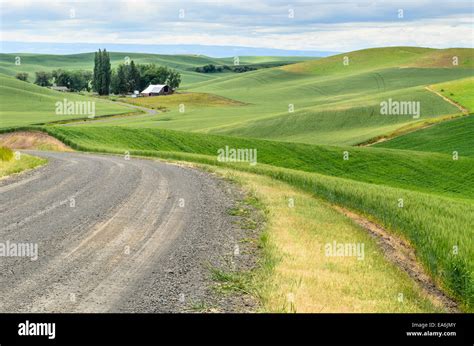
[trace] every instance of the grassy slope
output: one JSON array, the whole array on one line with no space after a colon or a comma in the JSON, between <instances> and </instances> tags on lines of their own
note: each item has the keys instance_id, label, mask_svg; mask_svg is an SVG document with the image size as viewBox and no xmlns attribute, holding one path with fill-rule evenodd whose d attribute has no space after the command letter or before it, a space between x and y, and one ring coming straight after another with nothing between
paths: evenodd
<instances>
[{"instance_id":1,"label":"grassy slope","mask_svg":"<svg viewBox=\"0 0 474 346\"><path fill-rule=\"evenodd\" d=\"M285 56L239 56L239 64L251 64L274 63L280 63L284 62L289 63L295 63L308 60L312 60L316 59L315 57ZM220 64L234 65L234 57L229 57L225 58L218 58L214 59Z\"/></svg>"},{"instance_id":2,"label":"grassy slope","mask_svg":"<svg viewBox=\"0 0 474 346\"><path fill-rule=\"evenodd\" d=\"M69 101L90 101L96 103L96 116L125 113L131 112L130 108L105 102L95 98L91 98L70 93L62 93L45 88L29 83L23 82L13 78L0 75L0 101L1 105L0 120L0 128L55 121L66 119L87 117L87 115L80 114L76 115L59 115L55 114L56 107L55 102L62 102L65 98Z\"/></svg>"},{"instance_id":3,"label":"grassy slope","mask_svg":"<svg viewBox=\"0 0 474 346\"><path fill-rule=\"evenodd\" d=\"M174 109L167 113L145 118L113 120L99 124L105 126L111 125L175 129L187 131L208 132L250 137L319 144L337 144L352 145L411 124L442 115L459 113L458 109L424 88L426 85L468 77L473 75L472 62L453 67L437 66L423 67L415 62L427 55L446 55L445 50L398 48L376 49L347 53L350 58L349 67L342 64L343 55L299 63L282 67L232 75L210 81L193 84L189 91L212 93L246 103L245 108L219 107L196 107L181 113ZM380 102L390 99L402 101L419 101L421 105L421 119L415 120L410 115L392 116L380 116ZM466 56L472 53L472 49L460 52ZM289 104L294 105L294 112L289 112Z\"/></svg>"},{"instance_id":4,"label":"grassy slope","mask_svg":"<svg viewBox=\"0 0 474 346\"><path fill-rule=\"evenodd\" d=\"M370 148L350 148L352 155L350 161L343 161L341 148L320 147L304 145L241 139L166 131L127 129L47 127L48 131L72 146L83 150L112 152L123 154L126 149L132 154L179 159L217 165L224 165L272 177L351 209L356 210L372 218L400 236L405 238L415 247L418 257L430 273L469 310L474 307L474 235L472 227L472 216L474 212L472 198L472 186L466 185L465 181L472 181L473 159L463 158L453 162L449 156L440 154L407 152ZM225 146L258 148L258 165L252 166L247 163L235 164L223 164L216 161L216 148ZM313 171L340 176L335 177L296 170L305 164ZM405 206L401 209L398 204L402 198ZM285 167L281 168L264 164L264 162ZM458 254L452 253L455 246L460 250Z\"/></svg>"},{"instance_id":5,"label":"grassy slope","mask_svg":"<svg viewBox=\"0 0 474 346\"><path fill-rule=\"evenodd\" d=\"M205 106L207 107L238 106L243 104L234 100L212 94L202 93L194 93L176 93L162 97L146 97L133 99L124 97L122 98L118 98L119 101L127 102L133 104L143 106L148 108L164 110L166 111L179 109L180 105L184 105L185 107L184 112Z\"/></svg>"},{"instance_id":6,"label":"grassy slope","mask_svg":"<svg viewBox=\"0 0 474 346\"><path fill-rule=\"evenodd\" d=\"M457 151L460 156L474 156L474 115L469 116L440 123L425 129L406 134L387 141L374 145L378 147L424 151L433 152L438 152L452 155L453 151ZM439 84L430 86L435 90L466 108L472 112L474 109L474 78L468 78Z\"/></svg>"},{"instance_id":7,"label":"grassy slope","mask_svg":"<svg viewBox=\"0 0 474 346\"><path fill-rule=\"evenodd\" d=\"M470 112L474 112L474 77L470 77L472 78L467 78L444 83L437 84L432 86L433 89L439 92L446 97L447 97L468 109Z\"/></svg>"},{"instance_id":8,"label":"grassy slope","mask_svg":"<svg viewBox=\"0 0 474 346\"><path fill-rule=\"evenodd\" d=\"M260 175L250 174L228 169L219 168L214 170L228 178L236 180L261 201L265 208L268 221L262 244L265 255L262 268L256 272L256 290L263 303L262 309L266 312L414 312L434 312L441 311L423 296L408 275L386 260L382 252L374 240L365 231L337 212L326 202L307 193L302 192L288 185ZM364 243L364 260L358 260L354 257L325 257L324 246L334 241L341 243ZM293 198L294 206L289 207L289 198ZM398 301L399 293L403 294L403 302ZM293 302L288 299L291 293Z\"/></svg>"},{"instance_id":9,"label":"grassy slope","mask_svg":"<svg viewBox=\"0 0 474 346\"><path fill-rule=\"evenodd\" d=\"M221 105L196 103L192 100L182 100L186 112L180 112L177 107L172 107L164 114L101 121L97 126L122 126L177 129L186 131L209 132L229 135L308 143L353 145L384 134L393 132L400 128L423 122L431 118L460 112L457 108L425 89L426 85L465 78L473 74L473 63L469 60L472 50L438 50L419 48L396 47L358 51L316 60L311 60L278 68L266 69L240 74L227 74L209 77L213 80L193 83L189 90L214 94L245 103L243 107L230 107L226 104ZM419 101L421 105L421 118L417 120L410 115L392 116L380 115L380 102L390 98L402 101ZM166 64L183 69L217 60L206 57L142 55L128 54L132 58L145 62L161 62L166 60ZM82 66L92 55L82 54L73 56L34 56L29 58L44 62L51 59L59 65L75 61L76 66ZM448 67L445 63L449 54L459 54L461 65ZM154 99L156 108L166 107L169 102L167 96ZM123 60L125 53L112 53L112 59L115 64ZM426 61L426 55L438 63L423 67L420 61ZM349 66L341 64L344 56L349 56ZM294 105L294 112L288 112L289 104Z\"/></svg>"},{"instance_id":10,"label":"grassy slope","mask_svg":"<svg viewBox=\"0 0 474 346\"><path fill-rule=\"evenodd\" d=\"M412 150L430 152L437 152L452 155L454 151L457 151L459 156L465 156L474 157L474 115L468 116L440 123L431 127L394 138L394 139L376 144L375 147L398 149Z\"/></svg>"},{"instance_id":11,"label":"grassy slope","mask_svg":"<svg viewBox=\"0 0 474 346\"><path fill-rule=\"evenodd\" d=\"M445 65L425 67L417 62L427 55L446 55L445 51L415 48L385 48L353 52L314 61L305 62L280 68L291 75L281 74L271 81L263 76L271 71L261 71L253 76L247 74L241 82L249 88L256 84L262 90L254 93L254 99L250 99L238 90L239 86L231 87L231 80L213 84L203 82L197 89L233 97L246 102L257 102L256 97L280 106L280 112L273 117L264 116L263 119L235 124L216 130L226 134L312 143L345 144L355 144L381 133L392 131L415 121L409 116L380 116L380 102L389 98L406 101L412 100L421 102L421 120L426 118L443 114L457 113L459 111L435 95L429 95L423 86L441 81L471 76L473 63L467 59L461 66L449 67ZM287 103L294 103L296 111L288 114ZM458 54L467 57L473 54L471 50L464 50ZM349 57L349 65L345 67L342 63L344 55ZM253 119L258 118L254 113Z\"/></svg>"},{"instance_id":12,"label":"grassy slope","mask_svg":"<svg viewBox=\"0 0 474 346\"><path fill-rule=\"evenodd\" d=\"M454 161L447 155L404 152L381 149L348 147L344 148L279 142L232 137L189 133L165 130L94 127L55 127L47 127L48 132L74 146L89 150L118 152L131 151L160 151L181 152L208 155L216 157L218 148L257 148L258 162L271 165L310 172L314 172L372 183L436 193L458 198L474 198L474 186L466 186L465 182L474 179L474 159L462 158L458 161ZM349 151L349 161L343 160L343 150Z\"/></svg>"}]
</instances>

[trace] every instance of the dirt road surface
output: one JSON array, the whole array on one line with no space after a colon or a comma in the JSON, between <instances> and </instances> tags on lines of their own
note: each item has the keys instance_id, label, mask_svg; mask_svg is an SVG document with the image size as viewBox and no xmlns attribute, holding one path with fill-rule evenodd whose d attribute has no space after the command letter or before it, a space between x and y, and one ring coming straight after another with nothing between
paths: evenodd
<instances>
[{"instance_id":1,"label":"dirt road surface","mask_svg":"<svg viewBox=\"0 0 474 346\"><path fill-rule=\"evenodd\" d=\"M0 181L0 244L38 244L38 258L8 256L0 258L0 312L171 312L192 311L192 306L206 304L210 290L209 267L221 265L231 255L240 237L234 218L227 212L234 204L235 193L227 183L199 170L147 160L114 156L51 152L28 152L49 159L49 163L44 167ZM243 302L244 310L252 308L248 302ZM219 309L233 311L232 306Z\"/></svg>"}]
</instances>

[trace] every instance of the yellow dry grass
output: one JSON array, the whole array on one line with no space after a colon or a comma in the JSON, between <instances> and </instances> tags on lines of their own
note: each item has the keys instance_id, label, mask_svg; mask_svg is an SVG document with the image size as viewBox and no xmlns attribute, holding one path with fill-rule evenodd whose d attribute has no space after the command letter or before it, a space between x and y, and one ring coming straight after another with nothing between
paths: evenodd
<instances>
[{"instance_id":1,"label":"yellow dry grass","mask_svg":"<svg viewBox=\"0 0 474 346\"><path fill-rule=\"evenodd\" d=\"M259 271L256 284L262 301L264 311L275 312L427 312L444 311L435 300L431 300L408 275L386 259L376 243L365 230L337 211L326 202L308 194L294 189L287 185L262 176L218 169L222 175L229 174L257 196L264 205L267 211L268 223L266 233L267 240L264 246L265 257L275 264L263 266ZM364 260L359 260L355 257L326 257L325 244L335 242L339 243L357 243L364 244ZM289 207L290 197L294 202L294 207Z\"/></svg>"},{"instance_id":2,"label":"yellow dry grass","mask_svg":"<svg viewBox=\"0 0 474 346\"><path fill-rule=\"evenodd\" d=\"M60 151L74 151L63 143L57 139L45 133L37 131L20 131L16 132L12 132L8 133L0 134L0 145L13 149L32 149L37 150Z\"/></svg>"},{"instance_id":3,"label":"yellow dry grass","mask_svg":"<svg viewBox=\"0 0 474 346\"><path fill-rule=\"evenodd\" d=\"M10 175L22 172L36 167L45 164L47 160L40 158L21 153L20 155L16 154L15 157L8 161L0 161L0 178L4 178Z\"/></svg>"},{"instance_id":4,"label":"yellow dry grass","mask_svg":"<svg viewBox=\"0 0 474 346\"><path fill-rule=\"evenodd\" d=\"M207 107L214 106L235 106L244 105L244 103L227 98L212 94L204 93L186 92L188 93L175 93L170 95L166 95L149 97L144 97L133 99L125 99L125 101L131 103L142 106L155 109L178 109L179 105L183 105L187 108Z\"/></svg>"}]
</instances>

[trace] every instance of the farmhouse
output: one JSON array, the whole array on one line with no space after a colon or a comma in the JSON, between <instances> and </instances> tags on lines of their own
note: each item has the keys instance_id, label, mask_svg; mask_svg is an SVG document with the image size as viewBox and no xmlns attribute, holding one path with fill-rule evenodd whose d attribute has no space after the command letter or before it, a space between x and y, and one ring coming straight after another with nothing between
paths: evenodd
<instances>
[{"instance_id":1,"label":"farmhouse","mask_svg":"<svg viewBox=\"0 0 474 346\"><path fill-rule=\"evenodd\" d=\"M166 95L171 93L171 89L168 85L164 85L156 84L157 85L150 84L146 89L141 92L142 97L143 96L153 96Z\"/></svg>"}]
</instances>

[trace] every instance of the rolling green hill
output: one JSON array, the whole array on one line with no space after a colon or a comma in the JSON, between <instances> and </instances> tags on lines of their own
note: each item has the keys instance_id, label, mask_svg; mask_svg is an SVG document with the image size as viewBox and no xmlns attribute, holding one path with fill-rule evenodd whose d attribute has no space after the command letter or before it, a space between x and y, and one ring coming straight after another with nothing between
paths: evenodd
<instances>
[{"instance_id":1,"label":"rolling green hill","mask_svg":"<svg viewBox=\"0 0 474 346\"><path fill-rule=\"evenodd\" d=\"M398 149L412 150L430 152L437 152L452 155L455 150L459 156L465 156L474 157L474 115L460 118L440 123L428 128L424 129L400 136L388 141L379 143L375 145L376 147Z\"/></svg>"},{"instance_id":2,"label":"rolling green hill","mask_svg":"<svg viewBox=\"0 0 474 346\"><path fill-rule=\"evenodd\" d=\"M72 115L62 114L56 114L56 103L60 102L64 103L64 99L74 102L77 101L86 101L95 103L95 116L101 116L115 114L122 114L131 112L130 108L108 102L105 102L97 98L87 97L71 93L63 93L12 78L0 75L0 128L42 123L77 118L87 118L89 114L76 114Z\"/></svg>"},{"instance_id":3,"label":"rolling green hill","mask_svg":"<svg viewBox=\"0 0 474 346\"><path fill-rule=\"evenodd\" d=\"M371 148L319 146L295 143L289 143L215 135L210 135L158 129L135 129L123 127L109 127L55 126L46 128L48 132L61 139L88 150L111 151L122 153L126 151L155 151L178 152L215 156L219 148L255 148L258 153L258 162L263 164L363 181L369 183L435 193L456 198L474 198L474 185L466 186L465 182L474 180L474 158L464 158L454 162L449 155L408 152ZM349 160L343 160L343 151L349 152Z\"/></svg>"},{"instance_id":4,"label":"rolling green hill","mask_svg":"<svg viewBox=\"0 0 474 346\"><path fill-rule=\"evenodd\" d=\"M245 73L196 73L187 69L209 63L229 63L229 59L217 59L201 56L169 56L146 54L111 53L113 64L119 63L127 55L138 62L144 63L151 62L167 64L193 76L182 91L212 94L244 104L240 107L200 103L197 107L190 97L182 97L183 113L177 105L171 107L165 96L154 100L152 107L166 112L151 116L142 116L105 120L90 126L123 126L170 129L314 144L353 145L365 142L376 137L394 132L401 128L423 126L427 120L460 113L458 108L425 87L472 78L474 71L472 60L473 49L451 49L443 50L407 47L393 47L362 50L315 60L309 60L281 67L262 69ZM23 60L30 59L31 66L25 63L28 68L46 66L83 68L92 63L92 53L66 56L25 56ZM420 102L420 116L417 120L412 114L392 115L382 115L380 104L389 100L404 102ZM279 58L265 57L242 57L244 63L275 62ZM450 58L455 53L460 65L452 65ZM428 58L437 64L422 65ZM343 65L344 57L348 57L349 65ZM298 58L285 58L291 63Z\"/></svg>"},{"instance_id":5,"label":"rolling green hill","mask_svg":"<svg viewBox=\"0 0 474 346\"><path fill-rule=\"evenodd\" d=\"M417 61L422 60L428 55L433 59L437 55L444 58L452 50L395 47L346 53L350 58L348 66L343 65L344 54L280 67L230 75L217 79L192 84L186 91L214 94L245 103L244 107L188 107L184 113L175 108L169 108L168 112L151 117L132 118L100 123L106 127L110 125L173 129L314 144L354 145L407 126L422 126L427 120L443 116L459 114L459 109L424 87L438 83L449 82L472 76L474 72L470 58L474 50L455 50L461 65L448 67L443 65L422 67ZM380 103L389 99L402 102L411 101L420 103L420 119L414 119L412 114L398 115L382 115ZM159 107L159 99L154 104Z\"/></svg>"},{"instance_id":6,"label":"rolling green hill","mask_svg":"<svg viewBox=\"0 0 474 346\"><path fill-rule=\"evenodd\" d=\"M474 156L474 115L469 116L435 124L427 128L409 133L377 144L374 146L387 148L413 150L444 153L452 155L455 150L460 156ZM434 90L465 108L468 111L474 111L474 77L462 79L429 86Z\"/></svg>"},{"instance_id":7,"label":"rolling green hill","mask_svg":"<svg viewBox=\"0 0 474 346\"><path fill-rule=\"evenodd\" d=\"M474 112L474 77L467 78L433 85L431 87L435 90L439 92L444 96L449 98L454 101L466 108L471 112Z\"/></svg>"},{"instance_id":8,"label":"rolling green hill","mask_svg":"<svg viewBox=\"0 0 474 346\"><path fill-rule=\"evenodd\" d=\"M312 143L339 144L356 144L380 133L389 132L411 123L433 117L460 112L455 107L447 103L438 96L424 89L425 85L454 80L473 75L472 63L469 59L474 50L462 50L459 55L461 62L466 61L463 66L439 66L422 67L415 62L424 59L425 54L445 56L446 51L418 48L386 48L360 51L287 66L273 70L258 71L254 73L218 81L195 84L193 90L215 93L255 105L249 109L250 116L237 122L232 118L227 127L221 119L233 110L228 109L219 116L220 124L207 130L224 134ZM416 120L410 115L386 116L380 115L380 102L390 99L402 101L420 101L421 115L420 120ZM344 66L342 58L349 56L349 65ZM294 113L288 113L288 104L294 105ZM168 122L165 126L171 128L173 122ZM416 67L404 67L409 64ZM177 129L181 123L177 120Z\"/></svg>"}]
</instances>

